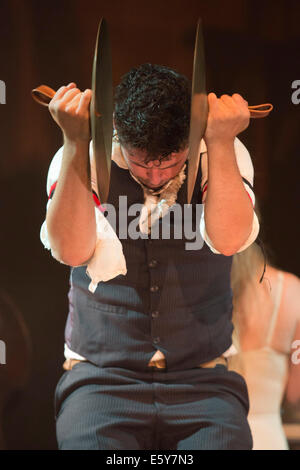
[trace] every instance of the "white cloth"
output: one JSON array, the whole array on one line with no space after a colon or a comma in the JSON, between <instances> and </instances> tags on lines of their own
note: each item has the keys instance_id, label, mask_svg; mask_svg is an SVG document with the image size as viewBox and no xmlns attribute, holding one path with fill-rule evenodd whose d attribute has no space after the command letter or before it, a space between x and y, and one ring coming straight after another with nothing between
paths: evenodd
<instances>
[{"instance_id":1,"label":"white cloth","mask_svg":"<svg viewBox=\"0 0 300 470\"><path fill-rule=\"evenodd\" d=\"M86 272L91 279L89 286L91 292L95 291L99 282L105 282L121 274L127 274L126 262L123 252L122 245L115 232L103 214L100 207L95 207L95 212L97 235L97 240L94 253L87 266ZM185 164L179 175L165 185L159 193L158 197L142 185L144 192L144 206L142 210L139 223L141 231L146 233L148 225L147 214L153 212L153 206L160 204L158 213L158 217L165 215L169 207L176 202L177 193L185 178ZM253 187L254 171L250 155L246 148L237 137L234 144L237 162L241 174ZM47 182L47 191L48 197L52 186L58 181L63 155L63 146L54 155L49 168ZM207 148L203 139L199 148L202 154L201 168L202 172L201 189L208 180ZM122 153L119 143L113 141L112 150L112 158L118 166L124 169L128 169L127 165ZM200 221L200 232L203 239L215 254L221 254L214 247L206 232L204 215L206 209L204 203ZM259 231L259 224L255 212L253 218L252 230L245 244L240 248L239 252L244 250L255 241ZM95 162L93 156L92 144L90 144L90 157L92 190L98 194ZM40 238L45 248L51 250L47 229L46 220L41 227ZM65 358L84 359L65 345ZM244 183L245 188L255 206L255 196L248 184ZM235 353L235 348L233 344L223 355L227 357ZM172 182L176 192L168 191ZM158 350L154 358L157 359L161 358L161 354ZM49 198L47 205L47 210L51 202Z\"/></svg>"}]
</instances>

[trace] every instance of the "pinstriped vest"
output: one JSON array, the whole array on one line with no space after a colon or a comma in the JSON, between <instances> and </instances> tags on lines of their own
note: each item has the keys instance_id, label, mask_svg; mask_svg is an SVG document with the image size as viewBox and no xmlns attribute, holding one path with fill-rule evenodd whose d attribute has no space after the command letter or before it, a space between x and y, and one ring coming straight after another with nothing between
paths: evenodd
<instances>
[{"instance_id":1,"label":"pinstriped vest","mask_svg":"<svg viewBox=\"0 0 300 470\"><path fill-rule=\"evenodd\" d=\"M147 364L158 348L165 356L168 370L172 371L195 367L220 355L232 345L232 293L230 285L230 274L232 258L218 254L214 254L205 243L200 250L186 250L186 238L178 239L173 236L169 239L162 239L161 233L159 239L121 239L127 266L127 274L118 276L106 282L100 282L94 294L88 291L90 280L86 273L86 266L71 269L69 298L70 308L65 334L66 342L69 348L100 367L119 367L142 371L149 370ZM143 190L126 169L119 168L112 160L110 192L107 201L116 208L118 221L119 195L127 195L128 204L143 203ZM196 228L195 203L201 204L202 196L200 187L201 177L201 164L199 169L192 201L193 207L193 227ZM178 193L176 203L182 206L186 203L187 181L185 180ZM128 224L137 216L128 217ZM116 228L118 236L119 227L117 222Z\"/></svg>"}]
</instances>

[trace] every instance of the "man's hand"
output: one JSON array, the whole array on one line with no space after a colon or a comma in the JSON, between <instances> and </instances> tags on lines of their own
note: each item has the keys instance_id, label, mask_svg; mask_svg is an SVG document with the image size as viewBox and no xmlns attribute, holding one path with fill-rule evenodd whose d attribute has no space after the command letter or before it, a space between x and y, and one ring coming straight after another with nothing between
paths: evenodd
<instances>
[{"instance_id":1,"label":"man's hand","mask_svg":"<svg viewBox=\"0 0 300 470\"><path fill-rule=\"evenodd\" d=\"M75 83L71 83L67 86L64 86L59 89L49 104L49 110L53 118L62 130L65 140L80 142L81 141L90 141L90 135L89 106L92 94L91 89L86 89L83 93L77 88Z\"/></svg>"},{"instance_id":2,"label":"man's hand","mask_svg":"<svg viewBox=\"0 0 300 470\"><path fill-rule=\"evenodd\" d=\"M208 96L209 111L208 116L207 126L204 138L207 145L218 142L223 143L232 142L238 134L247 128L249 124L250 114L248 107L248 102L242 98L242 96L238 94L233 94L231 98L229 95L223 95L218 99L214 93L210 93Z\"/></svg>"}]
</instances>

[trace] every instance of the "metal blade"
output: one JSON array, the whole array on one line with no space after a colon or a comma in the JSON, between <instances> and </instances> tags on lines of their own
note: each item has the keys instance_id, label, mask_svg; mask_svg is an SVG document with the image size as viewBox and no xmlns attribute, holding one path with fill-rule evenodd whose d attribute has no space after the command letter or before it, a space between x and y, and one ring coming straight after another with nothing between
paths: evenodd
<instances>
[{"instance_id":1,"label":"metal blade","mask_svg":"<svg viewBox=\"0 0 300 470\"><path fill-rule=\"evenodd\" d=\"M194 61L193 68L192 89L191 112L190 125L189 142L188 169L187 194L188 204L190 204L192 197L199 165L200 151L200 142L204 135L206 129L208 113L208 105L206 89L205 59L204 52L204 44L201 19L198 20L197 28L194 52Z\"/></svg>"},{"instance_id":2,"label":"metal blade","mask_svg":"<svg viewBox=\"0 0 300 470\"><path fill-rule=\"evenodd\" d=\"M113 127L113 101L112 78L111 51L107 24L105 19L102 18L99 25L95 49L92 76L92 96L90 108L91 131L92 137L93 153L96 163L98 190L101 204L107 202L110 180L111 158Z\"/></svg>"}]
</instances>

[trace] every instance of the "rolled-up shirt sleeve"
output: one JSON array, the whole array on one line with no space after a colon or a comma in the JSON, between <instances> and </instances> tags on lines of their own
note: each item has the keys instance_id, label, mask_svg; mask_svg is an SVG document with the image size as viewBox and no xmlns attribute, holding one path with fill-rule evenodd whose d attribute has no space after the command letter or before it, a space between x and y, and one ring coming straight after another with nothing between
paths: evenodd
<instances>
[{"instance_id":1,"label":"rolled-up shirt sleeve","mask_svg":"<svg viewBox=\"0 0 300 470\"><path fill-rule=\"evenodd\" d=\"M238 167L246 190L254 208L255 206L255 195L253 190L254 170L250 155L244 144L236 137L234 144L235 151ZM208 172L206 146L202 140L200 151L202 154L201 165L202 173L201 188L203 193L206 191L209 183L208 178ZM253 209L253 219L251 232L247 240L237 252L241 252L251 245L257 238L259 231L259 222L255 212ZM215 249L206 231L205 224L205 204L204 202L200 222L200 232L203 239L212 251L217 254L222 254Z\"/></svg>"},{"instance_id":2,"label":"rolled-up shirt sleeve","mask_svg":"<svg viewBox=\"0 0 300 470\"><path fill-rule=\"evenodd\" d=\"M63 153L63 146L58 149L51 161L48 172L47 179L46 188L48 199L46 207L46 213L50 205L55 189L59 176L62 163ZM91 167L91 179L92 191L95 204L96 222L99 220L98 211L101 211L101 207L99 199L95 172L95 167L92 160L92 157L90 157ZM42 225L40 232L40 238L45 248L51 250L48 234L46 220L45 220ZM92 147L90 144L90 156L92 153Z\"/></svg>"},{"instance_id":3,"label":"rolled-up shirt sleeve","mask_svg":"<svg viewBox=\"0 0 300 470\"><path fill-rule=\"evenodd\" d=\"M85 265L87 266L86 271L91 280L89 287L90 292L95 291L99 282L104 282L121 274L125 275L127 272L126 262L121 243L112 227L104 215L104 209L101 205L98 194L96 170L91 143L90 147L91 183L93 197L95 204L96 236L97 235L95 250L93 255L89 261ZM47 190L48 200L46 209L48 209L52 199L59 176L63 157L63 147L61 147L54 156L49 167L47 179ZM63 264L61 260L57 259L52 252L47 229L46 219L41 226L40 237L42 243L46 249L50 250L53 257Z\"/></svg>"},{"instance_id":4,"label":"rolled-up shirt sleeve","mask_svg":"<svg viewBox=\"0 0 300 470\"><path fill-rule=\"evenodd\" d=\"M61 167L63 152L63 146L58 149L58 150L53 157L49 167L47 178L46 188L48 199L47 203L46 210L47 211L51 202L52 196L53 196L58 179ZM51 250L51 247L48 235L46 219L41 226L40 235L40 239L42 243L46 249Z\"/></svg>"}]
</instances>

